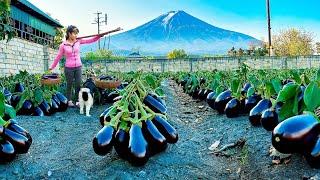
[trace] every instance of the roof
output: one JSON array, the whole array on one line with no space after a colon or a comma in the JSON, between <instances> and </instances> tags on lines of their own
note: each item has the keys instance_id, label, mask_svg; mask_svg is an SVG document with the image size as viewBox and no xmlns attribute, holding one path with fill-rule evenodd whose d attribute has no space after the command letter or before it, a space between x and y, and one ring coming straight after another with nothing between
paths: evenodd
<instances>
[{"instance_id":1,"label":"roof","mask_svg":"<svg viewBox=\"0 0 320 180\"><path fill-rule=\"evenodd\" d=\"M32 15L46 23L52 26L57 27L63 27L59 22L51 17L47 14L45 13L34 5L28 1L26 0L11 0L11 5L12 5L18 8L27 13Z\"/></svg>"}]
</instances>

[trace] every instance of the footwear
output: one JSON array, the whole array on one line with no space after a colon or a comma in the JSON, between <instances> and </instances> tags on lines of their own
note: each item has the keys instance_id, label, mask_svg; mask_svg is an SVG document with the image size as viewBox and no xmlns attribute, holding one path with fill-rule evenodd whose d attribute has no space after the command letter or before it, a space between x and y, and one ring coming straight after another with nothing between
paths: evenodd
<instances>
[{"instance_id":1,"label":"footwear","mask_svg":"<svg viewBox=\"0 0 320 180\"><path fill-rule=\"evenodd\" d=\"M68 107L75 107L75 106L72 101L68 101Z\"/></svg>"}]
</instances>

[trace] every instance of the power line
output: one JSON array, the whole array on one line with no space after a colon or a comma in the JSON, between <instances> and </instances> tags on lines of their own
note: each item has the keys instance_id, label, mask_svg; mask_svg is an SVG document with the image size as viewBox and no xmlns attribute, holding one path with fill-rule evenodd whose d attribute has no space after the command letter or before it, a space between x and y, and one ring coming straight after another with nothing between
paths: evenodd
<instances>
[{"instance_id":1,"label":"power line","mask_svg":"<svg viewBox=\"0 0 320 180\"><path fill-rule=\"evenodd\" d=\"M107 14L105 14L104 21L102 16L101 18L102 12L100 12L96 11L98 12L93 14L96 14L97 16L92 24L97 24L98 32L99 35L100 33L100 25L102 25L102 23L105 23L106 26L107 22ZM100 39L98 42L98 47L100 51Z\"/></svg>"}]
</instances>

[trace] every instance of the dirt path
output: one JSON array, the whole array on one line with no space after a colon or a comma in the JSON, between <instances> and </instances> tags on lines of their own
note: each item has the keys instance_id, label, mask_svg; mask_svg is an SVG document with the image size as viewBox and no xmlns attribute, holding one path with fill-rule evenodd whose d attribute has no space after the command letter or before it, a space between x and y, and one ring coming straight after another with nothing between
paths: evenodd
<instances>
[{"instance_id":1,"label":"dirt path","mask_svg":"<svg viewBox=\"0 0 320 180\"><path fill-rule=\"evenodd\" d=\"M95 106L91 113L92 117L79 116L78 109L69 109L63 113L58 113L50 117L40 117L20 116L16 119L22 126L30 132L33 138L33 143L28 154L19 155L13 162L5 165L0 165L0 179L100 179L104 177L111 179L140 179L144 178L153 179L258 179L299 179L320 176L319 171L310 168L301 156L293 155L288 165L272 165L268 152L271 142L271 135L261 128L254 128L250 126L247 116L231 119L218 115L203 102L197 102L182 92L181 88L171 81L164 81L163 87L167 95L166 101L170 123L177 128L179 135L179 140L175 145L170 145L164 153L151 157L144 167L133 167L127 162L119 158L114 150L106 156L99 156L94 153L92 147L92 138L101 128L97 118L107 106ZM211 154L208 147L221 138L220 148L224 145L235 142L241 138L247 141L242 148L238 147L225 151L225 156L218 156Z\"/></svg>"}]
</instances>

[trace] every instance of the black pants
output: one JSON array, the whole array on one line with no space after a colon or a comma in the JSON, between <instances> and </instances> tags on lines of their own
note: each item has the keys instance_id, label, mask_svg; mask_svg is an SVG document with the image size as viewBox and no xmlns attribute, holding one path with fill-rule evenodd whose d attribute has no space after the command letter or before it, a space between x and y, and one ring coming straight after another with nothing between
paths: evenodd
<instances>
[{"instance_id":1,"label":"black pants","mask_svg":"<svg viewBox=\"0 0 320 180\"><path fill-rule=\"evenodd\" d=\"M72 68L66 67L64 68L66 80L67 81L67 85L66 96L68 100L72 100L73 95L72 86L74 82L75 84L75 91L76 99L80 90L81 80L82 71L82 67L80 66L81 67L76 67Z\"/></svg>"}]
</instances>

